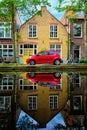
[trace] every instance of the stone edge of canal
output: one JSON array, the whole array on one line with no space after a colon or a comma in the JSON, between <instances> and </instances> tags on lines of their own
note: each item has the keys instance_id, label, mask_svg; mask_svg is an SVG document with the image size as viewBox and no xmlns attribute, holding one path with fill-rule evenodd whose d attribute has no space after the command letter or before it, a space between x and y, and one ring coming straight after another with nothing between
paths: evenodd
<instances>
[{"instance_id":1,"label":"stone edge of canal","mask_svg":"<svg viewBox=\"0 0 87 130\"><path fill-rule=\"evenodd\" d=\"M52 65L33 65L35 66L27 65L29 66L24 65L26 66L21 66L9 67L11 66L7 67L0 66L0 72L13 72L11 71L20 72L33 72L31 71L36 72L49 72L52 71L50 72L55 71L63 71L61 72L66 71L85 71L86 73L87 69L87 65L58 65L60 66Z\"/></svg>"}]
</instances>

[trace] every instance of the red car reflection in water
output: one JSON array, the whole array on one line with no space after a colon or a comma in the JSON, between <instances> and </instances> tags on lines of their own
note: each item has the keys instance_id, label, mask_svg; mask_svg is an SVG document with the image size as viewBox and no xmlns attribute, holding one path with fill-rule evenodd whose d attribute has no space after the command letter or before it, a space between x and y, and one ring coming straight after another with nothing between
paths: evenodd
<instances>
[{"instance_id":1,"label":"red car reflection in water","mask_svg":"<svg viewBox=\"0 0 87 130\"><path fill-rule=\"evenodd\" d=\"M26 78L32 82L33 83L35 83L41 86L46 87L58 87L59 83L60 83L61 75L62 74L55 72L57 73L28 73L26 74Z\"/></svg>"}]
</instances>

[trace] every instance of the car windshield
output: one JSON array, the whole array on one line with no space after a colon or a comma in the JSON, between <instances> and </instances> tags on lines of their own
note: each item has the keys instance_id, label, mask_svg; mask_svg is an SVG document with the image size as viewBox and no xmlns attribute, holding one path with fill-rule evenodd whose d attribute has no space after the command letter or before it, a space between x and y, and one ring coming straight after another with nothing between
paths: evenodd
<instances>
[{"instance_id":1,"label":"car windshield","mask_svg":"<svg viewBox=\"0 0 87 130\"><path fill-rule=\"evenodd\" d=\"M48 81L47 86L50 87L54 87L55 86L54 83L49 83Z\"/></svg>"},{"instance_id":2,"label":"car windshield","mask_svg":"<svg viewBox=\"0 0 87 130\"><path fill-rule=\"evenodd\" d=\"M47 85L47 83L45 82L38 82L38 86L39 85L46 87Z\"/></svg>"},{"instance_id":3,"label":"car windshield","mask_svg":"<svg viewBox=\"0 0 87 130\"><path fill-rule=\"evenodd\" d=\"M38 85L40 85L44 87L48 87L46 86L50 87L54 87L55 86L54 83L47 82L49 83L45 82L40 82L39 80Z\"/></svg>"}]
</instances>

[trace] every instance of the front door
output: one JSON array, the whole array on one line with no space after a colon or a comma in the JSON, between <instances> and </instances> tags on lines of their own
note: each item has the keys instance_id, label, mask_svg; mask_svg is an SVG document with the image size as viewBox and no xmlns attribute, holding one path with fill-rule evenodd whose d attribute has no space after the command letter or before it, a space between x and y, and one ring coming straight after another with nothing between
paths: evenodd
<instances>
[{"instance_id":1,"label":"front door","mask_svg":"<svg viewBox=\"0 0 87 130\"><path fill-rule=\"evenodd\" d=\"M73 61L75 63L79 63L80 53L80 48L77 44L75 47L74 45L74 54L73 58L74 56Z\"/></svg>"}]
</instances>

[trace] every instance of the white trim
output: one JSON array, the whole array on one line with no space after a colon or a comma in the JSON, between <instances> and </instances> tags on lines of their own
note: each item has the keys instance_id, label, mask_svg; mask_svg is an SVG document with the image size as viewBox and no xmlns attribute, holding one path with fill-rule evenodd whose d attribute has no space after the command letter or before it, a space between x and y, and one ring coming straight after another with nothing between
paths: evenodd
<instances>
[{"instance_id":1,"label":"white trim","mask_svg":"<svg viewBox=\"0 0 87 130\"><path fill-rule=\"evenodd\" d=\"M73 26L73 37L75 38L79 38L77 39L82 38L82 23L74 23ZM81 36L74 36L74 26L77 25L81 25Z\"/></svg>"},{"instance_id":2,"label":"white trim","mask_svg":"<svg viewBox=\"0 0 87 130\"><path fill-rule=\"evenodd\" d=\"M74 95L73 98L73 100L76 96L78 99L78 96L81 100L81 111L82 109L82 95ZM74 102L73 104L73 108L74 110L78 110L79 109L75 109L74 106Z\"/></svg>"},{"instance_id":3,"label":"white trim","mask_svg":"<svg viewBox=\"0 0 87 130\"><path fill-rule=\"evenodd\" d=\"M38 30L37 32L38 27L37 29L37 24L29 24L28 27L28 38L32 38L37 38L37 34ZM33 36L33 32L34 33L32 28L32 36L30 37L29 34L29 26L32 26L33 29L33 26L36 26L36 36Z\"/></svg>"},{"instance_id":4,"label":"white trim","mask_svg":"<svg viewBox=\"0 0 87 130\"><path fill-rule=\"evenodd\" d=\"M10 112L11 112L11 96L0 96L1 99L2 97L3 100L3 102L2 107L0 103L0 110L2 113L7 112L5 113ZM7 110L6 107L6 100L5 99L8 98L9 100L7 106ZM9 112L8 110L9 108ZM2 110L3 110L3 111L2 112Z\"/></svg>"},{"instance_id":5,"label":"white trim","mask_svg":"<svg viewBox=\"0 0 87 130\"><path fill-rule=\"evenodd\" d=\"M56 45L60 45L61 46L60 50L61 48L60 53L61 51L60 57L62 57L62 45L60 44L53 44L55 43L51 44L53 43L49 44L50 45L48 46L53 45L55 46L52 48L48 47L52 50L58 50L60 49L56 48Z\"/></svg>"},{"instance_id":6,"label":"white trim","mask_svg":"<svg viewBox=\"0 0 87 130\"><path fill-rule=\"evenodd\" d=\"M53 38L54 39L58 38L58 25L56 24L50 24L49 27L49 38ZM54 37L54 26L57 26L57 37ZM50 28L52 25L53 29L53 32L52 30L53 34L53 37L50 36L50 32L51 32Z\"/></svg>"},{"instance_id":7,"label":"white trim","mask_svg":"<svg viewBox=\"0 0 87 130\"><path fill-rule=\"evenodd\" d=\"M32 110L37 110L37 96L34 96L34 95L32 96L28 96L28 110ZM29 108L29 97L31 97L33 99L35 97L36 99L36 103L35 101L36 105L36 108L33 108L33 101L32 102L32 108L30 109Z\"/></svg>"},{"instance_id":8,"label":"white trim","mask_svg":"<svg viewBox=\"0 0 87 130\"><path fill-rule=\"evenodd\" d=\"M32 45L33 46L32 50L33 48L33 53L34 55L34 50L36 50L37 53L37 44L31 44L29 43L25 44L21 44L19 45L19 54L20 56L24 56L24 45ZM21 55L20 53L20 49L21 50L23 51ZM22 48L20 48L21 45L22 45ZM36 49L35 46L35 45L36 45ZM29 48L30 48L30 47L29 46Z\"/></svg>"},{"instance_id":9,"label":"white trim","mask_svg":"<svg viewBox=\"0 0 87 130\"><path fill-rule=\"evenodd\" d=\"M31 82L26 79L19 79L19 90L26 90L24 91L30 90L37 90L38 88L37 84ZM24 89L25 86L29 88L30 88L31 85L32 89L26 89L28 90ZM22 84L20 84L20 81L22 81ZM26 83L26 81L27 81L27 82ZM35 88L36 86L36 89Z\"/></svg>"},{"instance_id":10,"label":"white trim","mask_svg":"<svg viewBox=\"0 0 87 130\"><path fill-rule=\"evenodd\" d=\"M50 95L49 98L49 107L50 109L57 109L58 108L58 95ZM54 103L54 97L56 97L57 99L57 103L56 101L57 105L56 103L57 107L55 108ZM52 108L51 108L50 104L51 102L50 101L50 97L52 97L53 99L52 104Z\"/></svg>"},{"instance_id":11,"label":"white trim","mask_svg":"<svg viewBox=\"0 0 87 130\"><path fill-rule=\"evenodd\" d=\"M14 80L12 77L3 77L2 81L1 82L2 84L0 86L0 90L3 91L9 90L13 90L13 82L12 83L12 85L9 85L9 82L8 82L10 78L12 78L12 81ZM4 79L6 79L6 86L4 83ZM5 86L6 89L4 89ZM8 88L11 87L11 89Z\"/></svg>"},{"instance_id":12,"label":"white trim","mask_svg":"<svg viewBox=\"0 0 87 130\"><path fill-rule=\"evenodd\" d=\"M0 26L1 29L5 29L3 30L4 31L4 35L5 36L1 37L0 38L6 38L6 39L11 38L11 23L10 25L6 27L5 25L6 23L10 23L8 22L0 22L1 23L5 24L3 25L4 26ZM7 28L8 28L10 33L9 36L10 37L6 37L6 31L4 30Z\"/></svg>"}]
</instances>

